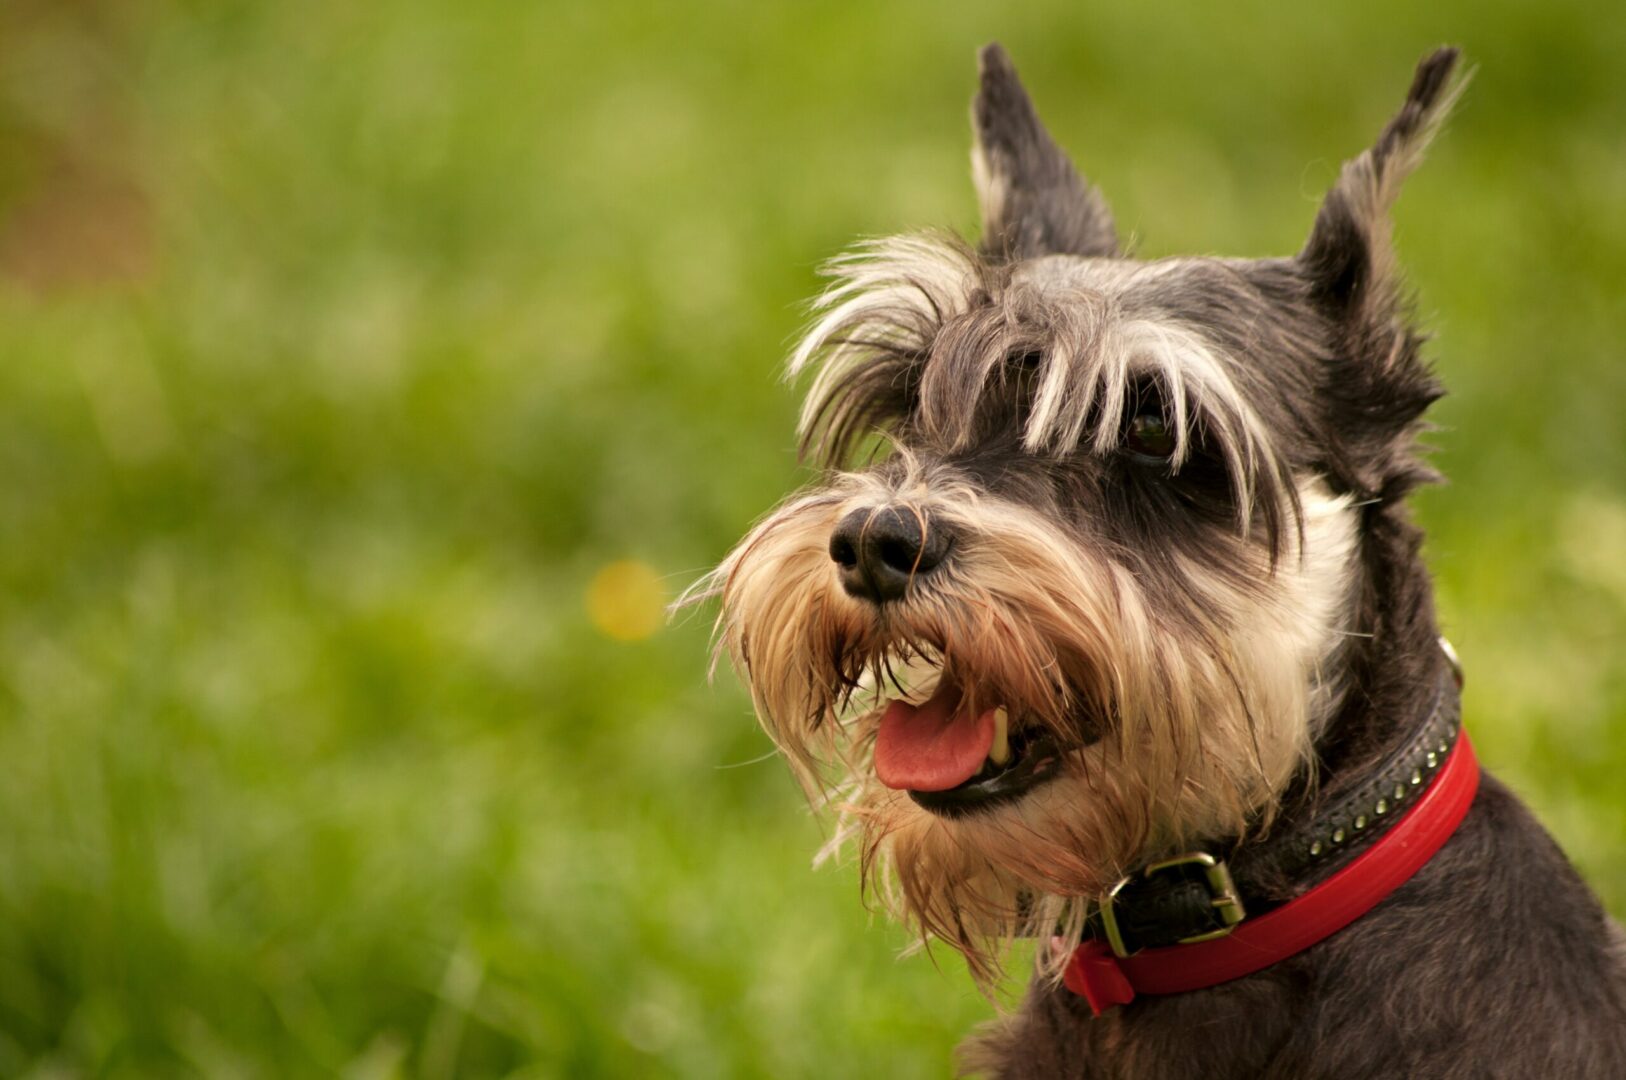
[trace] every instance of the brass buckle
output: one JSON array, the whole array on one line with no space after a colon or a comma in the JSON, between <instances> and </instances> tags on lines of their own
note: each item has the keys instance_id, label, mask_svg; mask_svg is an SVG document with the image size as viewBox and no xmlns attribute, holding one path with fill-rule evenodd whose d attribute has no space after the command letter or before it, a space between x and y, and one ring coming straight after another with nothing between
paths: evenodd
<instances>
[{"instance_id":1,"label":"brass buckle","mask_svg":"<svg viewBox=\"0 0 1626 1080\"><path fill-rule=\"evenodd\" d=\"M1159 873L1183 866L1200 866L1203 870L1204 881L1211 895L1210 904L1218 912L1223 925L1216 929L1178 939L1178 944L1189 944L1216 939L1227 935L1245 918L1246 912L1226 863L1205 852L1192 852L1150 864L1142 872L1141 876L1148 879ZM1115 901L1118 895L1135 878L1126 876L1114 885L1102 898L1099 904L1102 925L1108 944L1115 956L1124 958L1132 954L1127 948L1115 915Z\"/></svg>"}]
</instances>

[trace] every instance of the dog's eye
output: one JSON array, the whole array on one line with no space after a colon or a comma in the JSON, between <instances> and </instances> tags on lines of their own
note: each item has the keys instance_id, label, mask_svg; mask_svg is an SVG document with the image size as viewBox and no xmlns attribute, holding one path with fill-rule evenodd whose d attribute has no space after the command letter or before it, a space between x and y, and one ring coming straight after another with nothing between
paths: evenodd
<instances>
[{"instance_id":1,"label":"dog's eye","mask_svg":"<svg viewBox=\"0 0 1626 1080\"><path fill-rule=\"evenodd\" d=\"M1166 460L1173 455L1176 445L1175 435L1161 412L1146 411L1139 413L1132 418L1125 434L1125 447L1135 456L1159 462Z\"/></svg>"}]
</instances>

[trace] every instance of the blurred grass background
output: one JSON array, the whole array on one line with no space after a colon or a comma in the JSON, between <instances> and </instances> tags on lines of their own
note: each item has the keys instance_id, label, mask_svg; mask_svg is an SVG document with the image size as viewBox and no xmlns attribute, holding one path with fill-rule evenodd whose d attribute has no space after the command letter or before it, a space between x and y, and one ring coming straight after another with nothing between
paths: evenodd
<instances>
[{"instance_id":1,"label":"blurred grass background","mask_svg":"<svg viewBox=\"0 0 1626 1080\"><path fill-rule=\"evenodd\" d=\"M808 870L821 837L729 677L704 685L706 618L664 627L658 609L803 475L791 458L793 397L775 378L818 262L857 236L939 223L974 228L965 121L978 44L1005 40L1059 137L1107 192L1145 254L1293 252L1338 164L1377 133L1427 46L1459 41L1482 70L1458 117L1402 200L1399 235L1452 395L1439 407L1438 462L1453 482L1419 496L1445 622L1468 666L1468 717L1483 757L1529 799L1618 915L1626 911L1626 356L1626 20L1608 3L1295 5L1038 3L995 15L942 4L692 5L189 3L14 0L0 8L0 1076L938 1076L967 1028L992 1014L950 957L896 959L905 938L861 909L852 870Z\"/></svg>"}]
</instances>

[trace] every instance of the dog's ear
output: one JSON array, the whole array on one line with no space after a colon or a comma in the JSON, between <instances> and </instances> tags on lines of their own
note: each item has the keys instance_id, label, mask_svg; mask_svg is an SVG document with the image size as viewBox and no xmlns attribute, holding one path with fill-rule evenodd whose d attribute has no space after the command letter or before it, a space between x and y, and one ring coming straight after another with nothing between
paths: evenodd
<instances>
[{"instance_id":1,"label":"dog's ear","mask_svg":"<svg viewBox=\"0 0 1626 1080\"><path fill-rule=\"evenodd\" d=\"M972 108L974 133L973 172L983 219L982 249L986 255L1013 259L1063 253L1092 256L1114 255L1118 248L1112 216L1098 192L1081 177L1044 128L1004 49L997 43L986 46L979 55L980 87Z\"/></svg>"},{"instance_id":2,"label":"dog's ear","mask_svg":"<svg viewBox=\"0 0 1626 1080\"><path fill-rule=\"evenodd\" d=\"M1345 164L1338 179L1319 210L1308 241L1298 258L1316 296L1335 316L1376 329L1390 325L1399 309L1400 281L1394 263L1389 212L1403 180L1414 168L1467 81L1451 81L1460 50L1445 46L1425 56L1419 64L1405 102L1371 148Z\"/></svg>"},{"instance_id":3,"label":"dog's ear","mask_svg":"<svg viewBox=\"0 0 1626 1080\"><path fill-rule=\"evenodd\" d=\"M1332 322L1341 361L1325 390L1338 429L1344 479L1357 491L1387 502L1435 476L1417 457L1413 443L1421 415L1443 392L1420 354L1424 338L1410 323L1404 287L1394 259L1389 212L1405 176L1413 169L1466 82L1452 79L1459 51L1448 47L1432 52L1420 62L1404 104L1370 149L1346 164L1318 212L1309 240L1296 259L1312 298Z\"/></svg>"}]
</instances>

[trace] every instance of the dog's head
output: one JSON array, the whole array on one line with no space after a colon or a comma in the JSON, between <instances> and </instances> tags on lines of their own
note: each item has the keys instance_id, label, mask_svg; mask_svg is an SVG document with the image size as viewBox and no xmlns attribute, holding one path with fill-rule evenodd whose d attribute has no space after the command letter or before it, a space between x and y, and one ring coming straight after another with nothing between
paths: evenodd
<instances>
[{"instance_id":1,"label":"dog's head","mask_svg":"<svg viewBox=\"0 0 1626 1080\"><path fill-rule=\"evenodd\" d=\"M1394 502L1427 474L1411 445L1423 411L1439 392L1420 359L1391 256L1388 208L1452 98L1453 49L1424 59L1402 109L1371 148L1345 166L1297 257L1256 261L1190 257L1141 262L1121 254L1108 208L1045 132L1002 49L982 53L973 163L985 227L978 247L939 234L882 239L840 259L790 369L815 372L802 420L804 446L830 474L759 523L695 593L722 597L718 636L750 688L763 723L812 794L835 802L883 896L923 930L964 950L978 974L992 975L1002 938L1081 925L1085 901L1137 862L1203 838L1236 837L1265 823L1342 693L1345 643L1360 632L1364 506Z\"/></svg>"}]
</instances>

